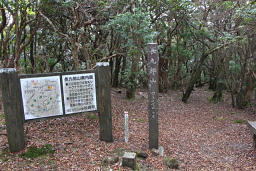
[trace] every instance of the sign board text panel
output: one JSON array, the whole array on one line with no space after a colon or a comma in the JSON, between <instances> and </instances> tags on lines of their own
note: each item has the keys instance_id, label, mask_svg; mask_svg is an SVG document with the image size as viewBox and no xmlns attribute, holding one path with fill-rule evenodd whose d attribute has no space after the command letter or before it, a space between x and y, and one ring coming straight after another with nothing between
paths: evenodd
<instances>
[{"instance_id":1,"label":"sign board text panel","mask_svg":"<svg viewBox=\"0 0 256 171\"><path fill-rule=\"evenodd\" d=\"M68 114L77 113L97 110L96 99L95 77L95 73L86 73L82 74L64 75L62 76L63 88L64 95L65 113Z\"/></svg>"}]
</instances>

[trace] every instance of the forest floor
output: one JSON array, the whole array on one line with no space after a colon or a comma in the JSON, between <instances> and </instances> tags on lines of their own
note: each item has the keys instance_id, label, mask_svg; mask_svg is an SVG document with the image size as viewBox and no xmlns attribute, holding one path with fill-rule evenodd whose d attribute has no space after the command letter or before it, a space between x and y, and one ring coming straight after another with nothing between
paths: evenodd
<instances>
[{"instance_id":1,"label":"forest floor","mask_svg":"<svg viewBox=\"0 0 256 171\"><path fill-rule=\"evenodd\" d=\"M148 141L147 94L146 90L138 90L136 96L136 100L126 100L124 88L120 95L114 88L112 91L113 136L114 138L114 143L107 143L99 141L99 126L98 119L91 114L79 115L56 119L36 121L25 123L24 128L26 134L27 144L25 151L34 146L41 147L49 143L54 150L54 155L43 155L34 159L23 157L18 153L9 153L6 132L4 125L4 118L0 116L0 170L103 170L109 168L116 170L129 170L128 168L124 168L120 165L121 159L117 162L104 166L102 161L107 157L116 154L120 154L125 151L145 152L149 155L145 160L137 158L138 166L142 170L169 170L163 161L167 158L175 159L178 163L181 170L256 170L256 149L254 152L252 136L246 124L246 120L256 121L256 115L248 109L244 110L234 109L230 104L230 97L225 95L224 102L217 104L210 103L208 99L212 96L212 92L203 88L194 90L187 104L181 102L181 92L174 91L170 91L166 94L159 94L159 145L164 147L164 156L155 155L152 151L148 150ZM124 111L129 111L129 143L124 143Z\"/></svg>"}]
</instances>

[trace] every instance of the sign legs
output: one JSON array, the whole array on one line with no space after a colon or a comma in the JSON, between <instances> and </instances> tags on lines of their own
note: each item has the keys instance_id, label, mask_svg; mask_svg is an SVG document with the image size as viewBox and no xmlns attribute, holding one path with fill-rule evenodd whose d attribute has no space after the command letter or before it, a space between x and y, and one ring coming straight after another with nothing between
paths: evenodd
<instances>
[{"instance_id":1,"label":"sign legs","mask_svg":"<svg viewBox=\"0 0 256 171\"><path fill-rule=\"evenodd\" d=\"M24 117L23 110L22 101L21 97L20 84L16 70L12 68L7 68L0 70L0 81L2 89L3 104L4 108L5 118L6 123L7 133L9 148L11 152L18 152L24 149L25 147L24 130L23 126L24 122Z\"/></svg>"}]
</instances>

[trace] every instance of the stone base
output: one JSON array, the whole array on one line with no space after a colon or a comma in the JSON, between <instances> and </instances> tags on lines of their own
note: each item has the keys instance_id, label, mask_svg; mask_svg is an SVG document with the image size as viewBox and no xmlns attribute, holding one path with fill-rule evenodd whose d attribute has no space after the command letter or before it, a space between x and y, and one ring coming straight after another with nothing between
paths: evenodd
<instances>
[{"instance_id":1,"label":"stone base","mask_svg":"<svg viewBox=\"0 0 256 171\"><path fill-rule=\"evenodd\" d=\"M134 171L136 168L136 153L130 152L125 152L122 158L122 166L127 167L129 167L133 169Z\"/></svg>"}]
</instances>

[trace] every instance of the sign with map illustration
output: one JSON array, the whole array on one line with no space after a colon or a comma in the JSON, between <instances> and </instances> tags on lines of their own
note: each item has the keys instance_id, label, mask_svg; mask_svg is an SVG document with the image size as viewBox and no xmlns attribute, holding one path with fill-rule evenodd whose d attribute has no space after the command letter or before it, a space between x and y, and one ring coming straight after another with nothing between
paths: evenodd
<instances>
[{"instance_id":1,"label":"sign with map illustration","mask_svg":"<svg viewBox=\"0 0 256 171\"><path fill-rule=\"evenodd\" d=\"M60 77L58 76L48 76L48 77L26 78L24 78L20 79L24 110L25 120L54 116L61 115L63 115L62 99L61 92Z\"/></svg>"},{"instance_id":2,"label":"sign with map illustration","mask_svg":"<svg viewBox=\"0 0 256 171\"><path fill-rule=\"evenodd\" d=\"M65 110L65 114L79 113L81 112L92 111L97 110L96 101L95 77L95 73L82 73L84 74L63 75L62 78L63 86L64 98Z\"/></svg>"}]
</instances>

